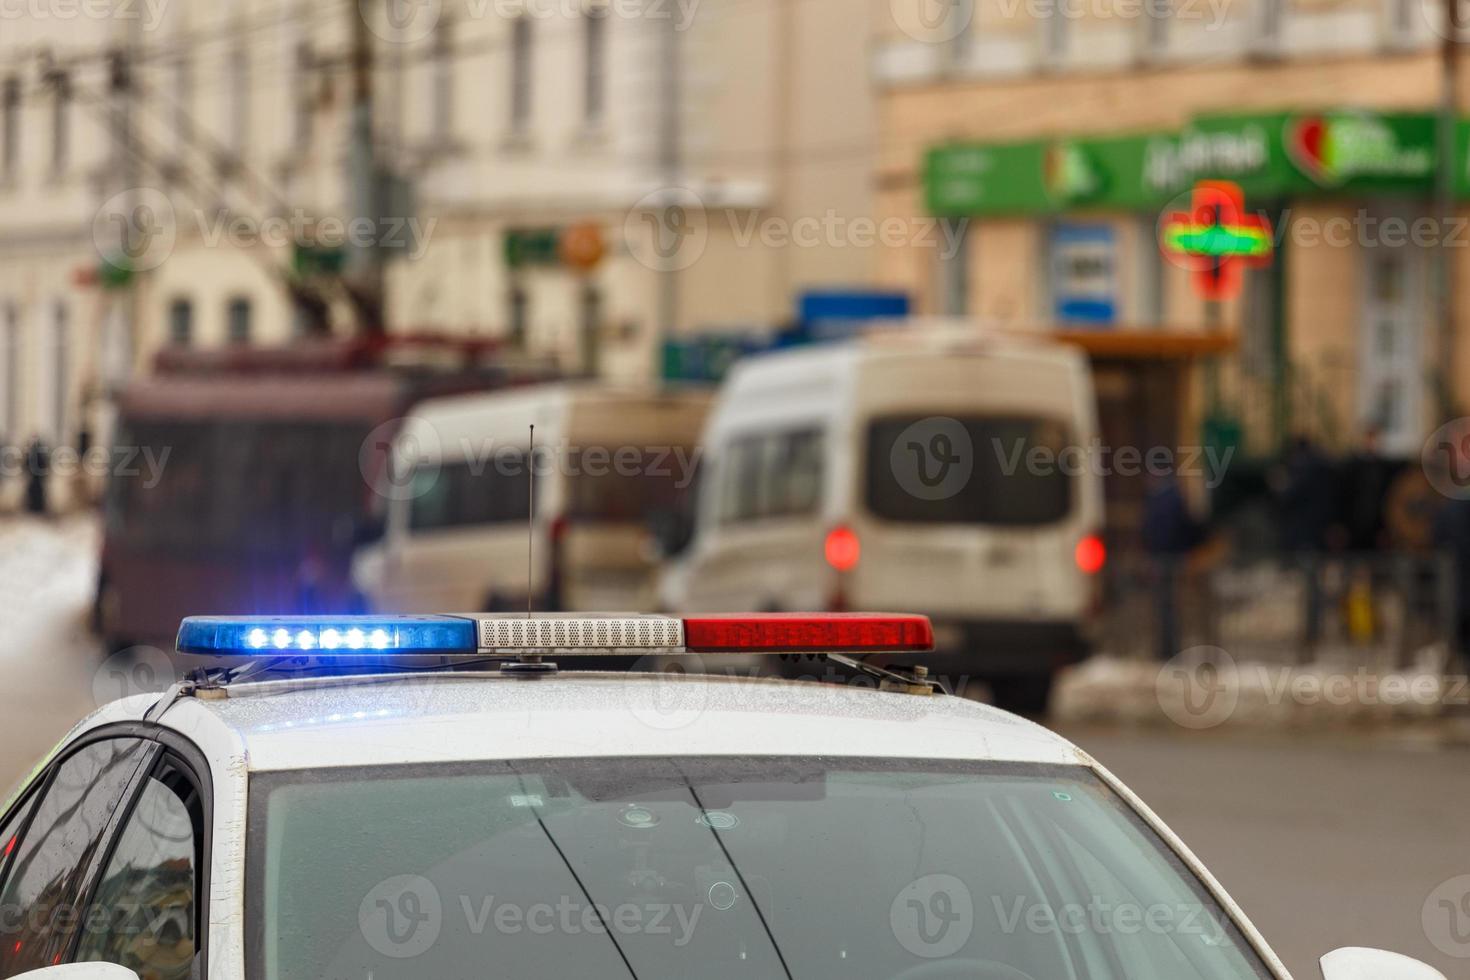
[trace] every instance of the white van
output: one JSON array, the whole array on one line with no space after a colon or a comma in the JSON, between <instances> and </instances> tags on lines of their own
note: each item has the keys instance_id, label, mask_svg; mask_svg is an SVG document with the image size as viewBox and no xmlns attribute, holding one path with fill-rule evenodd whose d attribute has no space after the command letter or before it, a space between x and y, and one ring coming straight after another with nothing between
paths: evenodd
<instances>
[{"instance_id":1,"label":"white van","mask_svg":"<svg viewBox=\"0 0 1470 980\"><path fill-rule=\"evenodd\" d=\"M705 450L698 499L689 523L661 542L666 554L678 555L661 586L664 606L679 611L878 609L929 614L935 621L944 671L986 679L1002 702L1030 710L1043 708L1055 670L1087 655L1104 556L1101 476L1083 451L1094 445L1098 425L1090 369L1081 351L1058 344L971 331L961 336L911 330L846 343L756 356L739 363L721 390L702 438Z\"/></svg>"},{"instance_id":2,"label":"white van","mask_svg":"<svg viewBox=\"0 0 1470 980\"><path fill-rule=\"evenodd\" d=\"M443 609L492 610L525 609L529 587L537 610L651 609L657 598L656 554L649 528L664 514L677 510L695 475L696 441L708 410L709 396L703 393L652 394L583 383L561 383L501 392L434 399L421 403L405 422L395 444L395 488L381 541L356 557L353 580L372 610L421 614ZM527 522L531 480L526 450L535 424L535 532ZM528 568L528 546L535 556Z\"/></svg>"}]
</instances>

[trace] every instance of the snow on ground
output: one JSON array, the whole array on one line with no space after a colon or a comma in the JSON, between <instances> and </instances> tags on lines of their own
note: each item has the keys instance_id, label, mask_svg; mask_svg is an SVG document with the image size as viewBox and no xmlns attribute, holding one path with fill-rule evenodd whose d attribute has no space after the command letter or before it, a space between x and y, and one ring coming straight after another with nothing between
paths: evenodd
<instances>
[{"instance_id":1,"label":"snow on ground","mask_svg":"<svg viewBox=\"0 0 1470 980\"><path fill-rule=\"evenodd\" d=\"M99 645L89 634L87 620L95 582L99 535L97 520L91 514L54 521L17 517L0 518L0 623L4 624L5 643L0 644L0 794L4 794L74 723L95 708L94 682L102 662Z\"/></svg>"},{"instance_id":2,"label":"snow on ground","mask_svg":"<svg viewBox=\"0 0 1470 980\"><path fill-rule=\"evenodd\" d=\"M1058 723L1110 723L1174 726L1198 731L1223 727L1281 729L1357 727L1361 728L1432 729L1448 738L1464 728L1462 716L1470 688L1460 676L1445 677L1442 652L1425 650L1410 668L1393 670L1344 654L1300 666L1236 658L1221 650L1203 648L1161 664L1154 661L1099 655L1069 670L1058 683L1051 718Z\"/></svg>"}]
</instances>

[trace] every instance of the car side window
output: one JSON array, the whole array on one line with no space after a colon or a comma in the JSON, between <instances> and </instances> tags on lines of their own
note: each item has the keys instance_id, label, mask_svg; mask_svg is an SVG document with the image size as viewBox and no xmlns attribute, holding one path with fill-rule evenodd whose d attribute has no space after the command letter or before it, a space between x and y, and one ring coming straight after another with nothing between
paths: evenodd
<instances>
[{"instance_id":1,"label":"car side window","mask_svg":"<svg viewBox=\"0 0 1470 980\"><path fill-rule=\"evenodd\" d=\"M148 779L123 829L85 917L76 961L102 961L125 966L148 980L188 980L199 945L199 886L202 861L203 809L195 784L169 763Z\"/></svg>"},{"instance_id":2,"label":"car side window","mask_svg":"<svg viewBox=\"0 0 1470 980\"><path fill-rule=\"evenodd\" d=\"M0 979L59 962L78 926L80 894L87 871L105 841L106 832L128 786L144 758L149 743L135 737L102 740L83 747L58 763L38 802L28 830L14 848L0 900Z\"/></svg>"}]
</instances>

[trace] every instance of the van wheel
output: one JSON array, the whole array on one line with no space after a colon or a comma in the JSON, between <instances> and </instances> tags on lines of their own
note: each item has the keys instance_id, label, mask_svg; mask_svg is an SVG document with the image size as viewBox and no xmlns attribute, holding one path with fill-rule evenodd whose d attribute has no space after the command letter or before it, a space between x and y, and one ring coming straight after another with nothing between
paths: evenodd
<instances>
[{"instance_id":1,"label":"van wheel","mask_svg":"<svg viewBox=\"0 0 1470 980\"><path fill-rule=\"evenodd\" d=\"M1043 716L1047 713L1053 687L1054 675L1049 673L1040 675L1025 675L996 678L990 682L996 706L1013 713L1030 716Z\"/></svg>"}]
</instances>

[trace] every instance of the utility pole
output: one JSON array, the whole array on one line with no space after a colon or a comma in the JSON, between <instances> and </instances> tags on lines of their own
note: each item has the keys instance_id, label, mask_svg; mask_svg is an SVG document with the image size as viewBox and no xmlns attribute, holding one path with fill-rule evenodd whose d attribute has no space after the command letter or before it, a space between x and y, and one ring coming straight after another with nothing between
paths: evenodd
<instances>
[{"instance_id":1,"label":"utility pole","mask_svg":"<svg viewBox=\"0 0 1470 980\"><path fill-rule=\"evenodd\" d=\"M666 19L662 43L662 63L659 136L659 159L665 198L660 214L660 235L667 233L681 234L687 220L678 190L682 180L682 71L681 44L675 18ZM654 339L655 379L662 379L664 345L677 331L680 295L679 270L672 266L659 271L657 322Z\"/></svg>"},{"instance_id":2,"label":"utility pole","mask_svg":"<svg viewBox=\"0 0 1470 980\"><path fill-rule=\"evenodd\" d=\"M374 133L374 65L373 38L367 22L368 10L366 5L354 2L345 7L350 20L352 97L348 161L348 181L349 223L362 228L365 219L372 224L371 242L351 241L347 248L346 281L353 300L359 331L363 336L385 333L383 256L377 240L380 227L380 184Z\"/></svg>"},{"instance_id":3,"label":"utility pole","mask_svg":"<svg viewBox=\"0 0 1470 980\"><path fill-rule=\"evenodd\" d=\"M1435 193L1435 209L1440 231L1434 257L1433 272L1437 328L1436 345L1436 400L1439 416L1437 423L1455 417L1457 410L1455 386L1456 273L1453 252L1447 243L1448 232L1452 225L1455 210L1456 138L1458 126L1459 44L1462 23L1458 0L1444 0L1445 14L1441 47L1441 94L1437 125L1437 159Z\"/></svg>"}]
</instances>

